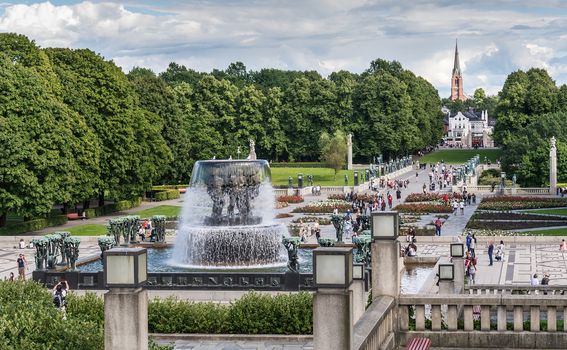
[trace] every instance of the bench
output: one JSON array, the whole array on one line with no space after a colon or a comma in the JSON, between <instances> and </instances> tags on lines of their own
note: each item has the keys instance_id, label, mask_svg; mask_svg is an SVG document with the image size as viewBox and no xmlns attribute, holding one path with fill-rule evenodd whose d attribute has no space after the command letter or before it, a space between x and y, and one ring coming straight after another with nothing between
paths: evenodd
<instances>
[{"instance_id":1,"label":"bench","mask_svg":"<svg viewBox=\"0 0 567 350\"><path fill-rule=\"evenodd\" d=\"M415 337L417 338L412 338L406 345L406 350L428 350L431 346L431 341L429 338L419 337Z\"/></svg>"},{"instance_id":2,"label":"bench","mask_svg":"<svg viewBox=\"0 0 567 350\"><path fill-rule=\"evenodd\" d=\"M68 214L67 215L67 219L70 220L78 220L83 218L77 213L70 213Z\"/></svg>"}]
</instances>

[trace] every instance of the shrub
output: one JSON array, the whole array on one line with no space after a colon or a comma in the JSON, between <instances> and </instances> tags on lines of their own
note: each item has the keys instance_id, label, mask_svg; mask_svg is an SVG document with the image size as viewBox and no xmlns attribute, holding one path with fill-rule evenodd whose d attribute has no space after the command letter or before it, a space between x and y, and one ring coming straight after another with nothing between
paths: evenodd
<instances>
[{"instance_id":1,"label":"shrub","mask_svg":"<svg viewBox=\"0 0 567 350\"><path fill-rule=\"evenodd\" d=\"M124 200L118 201L114 203L107 204L101 207L85 209L85 213L87 218L92 218L107 215L119 211L121 211L141 206L142 201L142 197L138 197L131 200Z\"/></svg>"},{"instance_id":2,"label":"shrub","mask_svg":"<svg viewBox=\"0 0 567 350\"><path fill-rule=\"evenodd\" d=\"M438 204L413 204L400 204L395 207L394 210L404 213L449 213L453 212L452 207L448 205Z\"/></svg>"},{"instance_id":3,"label":"shrub","mask_svg":"<svg viewBox=\"0 0 567 350\"><path fill-rule=\"evenodd\" d=\"M156 192L155 192L154 196L154 200L157 201L163 201L167 200L180 198L180 194L178 190L172 189L168 190Z\"/></svg>"},{"instance_id":4,"label":"shrub","mask_svg":"<svg viewBox=\"0 0 567 350\"><path fill-rule=\"evenodd\" d=\"M67 223L68 219L66 215L59 215L55 216L52 216L48 218L42 218L10 224L3 228L0 228L0 235L15 235L28 232L40 230L49 227L61 225Z\"/></svg>"},{"instance_id":5,"label":"shrub","mask_svg":"<svg viewBox=\"0 0 567 350\"><path fill-rule=\"evenodd\" d=\"M208 334L229 333L228 314L228 306L214 303L197 303L179 300L175 298L171 297L166 299L155 299L150 302L148 318L149 326L149 331L155 333L204 333Z\"/></svg>"},{"instance_id":6,"label":"shrub","mask_svg":"<svg viewBox=\"0 0 567 350\"><path fill-rule=\"evenodd\" d=\"M284 195L280 196L278 196L277 199L278 202L295 203L300 203L304 202L304 200L303 196L297 195L292 195L290 196Z\"/></svg>"},{"instance_id":7,"label":"shrub","mask_svg":"<svg viewBox=\"0 0 567 350\"><path fill-rule=\"evenodd\" d=\"M528 209L535 209L546 208L563 207L567 206L567 199L563 198L530 197L513 196L496 196L492 197L487 197L483 199L478 208L478 209L491 210L505 210Z\"/></svg>"},{"instance_id":8,"label":"shrub","mask_svg":"<svg viewBox=\"0 0 567 350\"><path fill-rule=\"evenodd\" d=\"M285 162L274 162L270 163L270 168L329 168L328 164L320 162L293 162L289 163Z\"/></svg>"}]
</instances>

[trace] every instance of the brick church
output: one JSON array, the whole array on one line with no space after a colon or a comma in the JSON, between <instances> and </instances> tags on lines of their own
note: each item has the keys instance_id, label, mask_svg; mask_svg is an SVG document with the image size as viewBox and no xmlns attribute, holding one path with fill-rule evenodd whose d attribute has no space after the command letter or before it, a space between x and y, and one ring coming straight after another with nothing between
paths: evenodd
<instances>
[{"instance_id":1,"label":"brick church","mask_svg":"<svg viewBox=\"0 0 567 350\"><path fill-rule=\"evenodd\" d=\"M444 144L450 147L463 147L467 148L490 147L494 147L494 142L492 138L492 134L495 122L494 120L489 118L487 110L478 112L471 108L467 111L461 112L462 111L453 112L444 108L445 117L444 118L444 127L445 131ZM451 94L450 99L453 101L458 100L463 101L468 100L464 92L462 73L460 67L458 47L456 42L455 48L454 65L452 72L451 85Z\"/></svg>"}]
</instances>

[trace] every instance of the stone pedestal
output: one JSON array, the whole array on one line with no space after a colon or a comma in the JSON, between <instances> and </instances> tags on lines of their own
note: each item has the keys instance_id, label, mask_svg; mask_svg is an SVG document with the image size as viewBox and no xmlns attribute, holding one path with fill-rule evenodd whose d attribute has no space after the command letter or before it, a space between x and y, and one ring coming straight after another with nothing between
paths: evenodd
<instances>
[{"instance_id":1,"label":"stone pedestal","mask_svg":"<svg viewBox=\"0 0 567 350\"><path fill-rule=\"evenodd\" d=\"M352 170L353 168L353 162L352 157L353 159L352 146L352 134L348 134L347 139L348 152L347 157L347 168L348 170Z\"/></svg>"},{"instance_id":2,"label":"stone pedestal","mask_svg":"<svg viewBox=\"0 0 567 350\"><path fill-rule=\"evenodd\" d=\"M105 340L105 350L148 350L148 299L147 290L140 288L136 289L126 288L114 288L109 290L104 296L105 320L104 332Z\"/></svg>"},{"instance_id":3,"label":"stone pedestal","mask_svg":"<svg viewBox=\"0 0 567 350\"><path fill-rule=\"evenodd\" d=\"M400 248L397 240L386 241L388 240L381 241L377 240L371 244L372 254L372 292L373 300L379 296L390 296L397 299L400 292L400 284L399 261Z\"/></svg>"},{"instance_id":4,"label":"stone pedestal","mask_svg":"<svg viewBox=\"0 0 567 350\"><path fill-rule=\"evenodd\" d=\"M439 294L455 294L455 285L454 281L439 281Z\"/></svg>"},{"instance_id":5,"label":"stone pedestal","mask_svg":"<svg viewBox=\"0 0 567 350\"><path fill-rule=\"evenodd\" d=\"M353 299L351 290L319 288L314 297L313 304L313 329L314 349L339 350L348 350L352 349L353 339Z\"/></svg>"},{"instance_id":6,"label":"stone pedestal","mask_svg":"<svg viewBox=\"0 0 567 350\"><path fill-rule=\"evenodd\" d=\"M365 311L366 301L367 303L367 298L364 285L365 281L363 280L354 280L350 288L352 292L353 300L353 324L357 324L356 323Z\"/></svg>"},{"instance_id":7,"label":"stone pedestal","mask_svg":"<svg viewBox=\"0 0 567 350\"><path fill-rule=\"evenodd\" d=\"M550 141L550 152L549 156L550 176L550 194L552 195L556 195L557 193L557 161L556 146L556 142L555 137L552 137Z\"/></svg>"},{"instance_id":8,"label":"stone pedestal","mask_svg":"<svg viewBox=\"0 0 567 350\"><path fill-rule=\"evenodd\" d=\"M464 270L464 258L457 258L453 257L452 260L455 267L454 274L455 272L454 279L454 287L458 294L462 293L464 290L465 271Z\"/></svg>"}]
</instances>

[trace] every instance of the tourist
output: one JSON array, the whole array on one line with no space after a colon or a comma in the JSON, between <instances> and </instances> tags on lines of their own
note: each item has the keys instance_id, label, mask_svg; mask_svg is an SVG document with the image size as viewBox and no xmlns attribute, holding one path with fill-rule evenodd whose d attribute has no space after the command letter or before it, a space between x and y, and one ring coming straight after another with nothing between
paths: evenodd
<instances>
[{"instance_id":1,"label":"tourist","mask_svg":"<svg viewBox=\"0 0 567 350\"><path fill-rule=\"evenodd\" d=\"M469 285L475 284L475 277L477 270L476 263L476 259L475 261L474 257L472 257L468 259L468 264L467 268L466 273L469 279Z\"/></svg>"},{"instance_id":2,"label":"tourist","mask_svg":"<svg viewBox=\"0 0 567 350\"><path fill-rule=\"evenodd\" d=\"M423 194L426 194L427 190L427 187L425 183L424 183L422 188L423 190Z\"/></svg>"},{"instance_id":3,"label":"tourist","mask_svg":"<svg viewBox=\"0 0 567 350\"><path fill-rule=\"evenodd\" d=\"M401 190L398 188L396 191L396 199L399 200L401 199Z\"/></svg>"},{"instance_id":4,"label":"tourist","mask_svg":"<svg viewBox=\"0 0 567 350\"><path fill-rule=\"evenodd\" d=\"M464 215L464 210L465 204L464 199L461 199L460 205L460 209L461 215Z\"/></svg>"},{"instance_id":5,"label":"tourist","mask_svg":"<svg viewBox=\"0 0 567 350\"><path fill-rule=\"evenodd\" d=\"M471 238L470 231L469 234L468 232L465 240L465 244L467 248L467 253L470 253L470 248L472 237Z\"/></svg>"},{"instance_id":6,"label":"tourist","mask_svg":"<svg viewBox=\"0 0 567 350\"><path fill-rule=\"evenodd\" d=\"M27 262L24 255L23 254L19 254L19 256L17 260L18 271L19 275L19 279L24 280L25 280L25 273L27 265Z\"/></svg>"},{"instance_id":7,"label":"tourist","mask_svg":"<svg viewBox=\"0 0 567 350\"><path fill-rule=\"evenodd\" d=\"M24 239L20 239L19 244L19 249L23 249L27 247L26 246Z\"/></svg>"},{"instance_id":8,"label":"tourist","mask_svg":"<svg viewBox=\"0 0 567 350\"><path fill-rule=\"evenodd\" d=\"M66 296L69 290L69 288L68 284L66 280L63 279L54 287L53 292L53 300L54 304L58 309L63 310L65 309L66 303Z\"/></svg>"},{"instance_id":9,"label":"tourist","mask_svg":"<svg viewBox=\"0 0 567 350\"><path fill-rule=\"evenodd\" d=\"M457 201L455 199L453 202L453 212L456 217L457 213L459 205Z\"/></svg>"},{"instance_id":10,"label":"tourist","mask_svg":"<svg viewBox=\"0 0 567 350\"><path fill-rule=\"evenodd\" d=\"M10 281L14 281L15 279L14 273L12 272L11 271L8 279Z\"/></svg>"},{"instance_id":11,"label":"tourist","mask_svg":"<svg viewBox=\"0 0 567 350\"><path fill-rule=\"evenodd\" d=\"M536 274L534 274L530 281L531 286L537 286L541 283L539 283L537 272Z\"/></svg>"},{"instance_id":12,"label":"tourist","mask_svg":"<svg viewBox=\"0 0 567 350\"><path fill-rule=\"evenodd\" d=\"M567 251L567 241L566 243L565 239L563 239L561 244L560 245L560 250L563 251Z\"/></svg>"},{"instance_id":13,"label":"tourist","mask_svg":"<svg viewBox=\"0 0 567 350\"><path fill-rule=\"evenodd\" d=\"M471 195L472 199L472 203L475 204L476 204L476 196L474 193Z\"/></svg>"},{"instance_id":14,"label":"tourist","mask_svg":"<svg viewBox=\"0 0 567 350\"><path fill-rule=\"evenodd\" d=\"M391 194L389 192L387 196L388 204L389 209L392 209L393 198Z\"/></svg>"},{"instance_id":15,"label":"tourist","mask_svg":"<svg viewBox=\"0 0 567 350\"><path fill-rule=\"evenodd\" d=\"M492 266L493 264L493 257L494 245L493 241L489 241L488 246L488 252L489 262L489 266Z\"/></svg>"},{"instance_id":16,"label":"tourist","mask_svg":"<svg viewBox=\"0 0 567 350\"><path fill-rule=\"evenodd\" d=\"M443 224L443 223L438 216L435 222L434 221L435 229L435 233L437 236L441 236L441 228Z\"/></svg>"},{"instance_id":17,"label":"tourist","mask_svg":"<svg viewBox=\"0 0 567 350\"><path fill-rule=\"evenodd\" d=\"M500 250L501 260L503 263L505 256L504 245L503 240L501 240L499 245L498 248Z\"/></svg>"},{"instance_id":18,"label":"tourist","mask_svg":"<svg viewBox=\"0 0 567 350\"><path fill-rule=\"evenodd\" d=\"M548 273L544 273L544 276L541 281L541 285L549 285L549 275ZM544 294L546 294L545 292Z\"/></svg>"},{"instance_id":19,"label":"tourist","mask_svg":"<svg viewBox=\"0 0 567 350\"><path fill-rule=\"evenodd\" d=\"M469 248L470 253L472 258L476 258L475 250L477 241L474 234L471 237Z\"/></svg>"}]
</instances>

